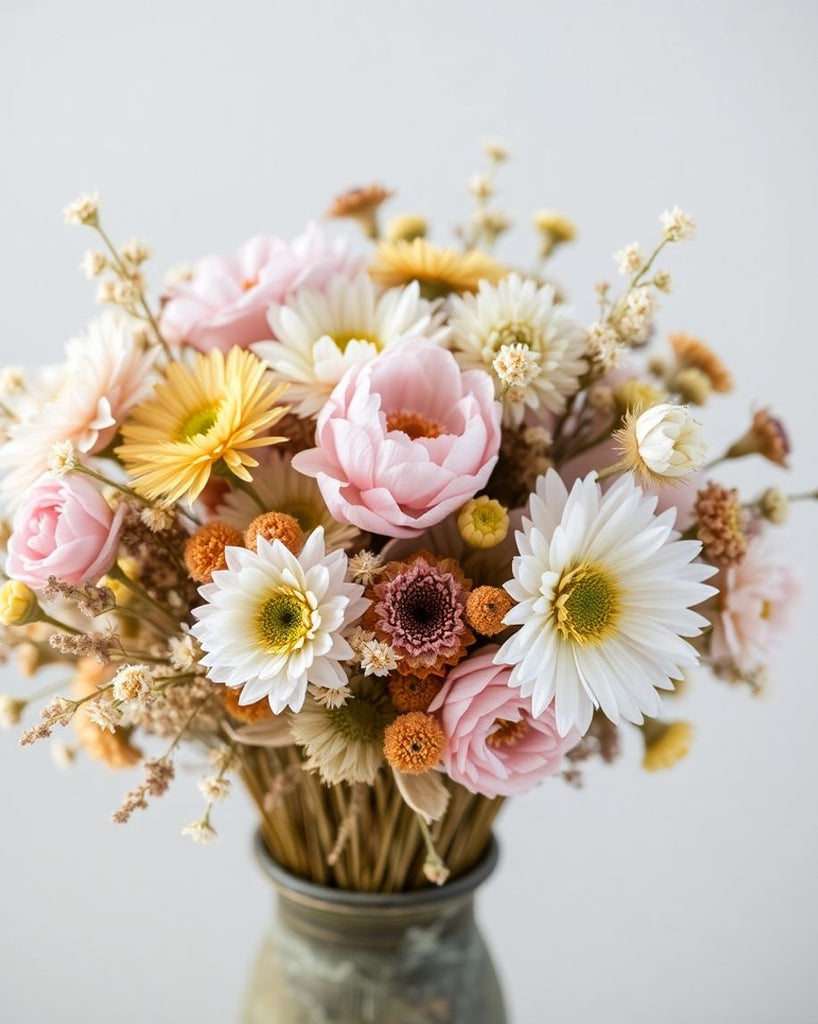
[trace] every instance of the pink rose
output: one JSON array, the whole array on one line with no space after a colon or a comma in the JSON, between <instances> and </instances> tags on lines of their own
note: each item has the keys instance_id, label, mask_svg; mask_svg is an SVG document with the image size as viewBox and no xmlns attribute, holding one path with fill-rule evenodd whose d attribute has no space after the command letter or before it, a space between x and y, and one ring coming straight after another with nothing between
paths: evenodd
<instances>
[{"instance_id":1,"label":"pink rose","mask_svg":"<svg viewBox=\"0 0 818 1024\"><path fill-rule=\"evenodd\" d=\"M360 267L360 260L352 257L342 243L331 243L315 225L310 225L305 232L290 243L276 237L258 236L245 243L233 257L210 256L197 261L192 279L172 286L161 316L161 329L168 340L187 343L203 352L217 347L225 353L235 346L245 347L271 337L266 311L272 303L282 303L301 286L324 289L330 277L338 273L352 276Z\"/></svg>"},{"instance_id":2,"label":"pink rose","mask_svg":"<svg viewBox=\"0 0 818 1024\"><path fill-rule=\"evenodd\" d=\"M14 521L13 531L8 544L7 575L36 589L42 588L51 575L76 586L88 583L95 584L115 563L125 508L121 506L114 514L92 482L80 476L71 476L61 480L43 477L27 493Z\"/></svg>"},{"instance_id":3,"label":"pink rose","mask_svg":"<svg viewBox=\"0 0 818 1024\"><path fill-rule=\"evenodd\" d=\"M740 672L750 673L762 667L784 638L800 595L800 586L793 568L780 555L767 535L757 535L751 539L745 556L739 564L722 572L715 582L720 591L716 609L711 616L713 624L710 654L716 662L732 663Z\"/></svg>"},{"instance_id":4,"label":"pink rose","mask_svg":"<svg viewBox=\"0 0 818 1024\"><path fill-rule=\"evenodd\" d=\"M481 370L461 372L451 352L419 339L411 339L387 350L372 361L352 367L338 383L317 419L316 448L294 456L295 469L317 480L327 506L336 519L373 533L394 537L413 537L447 517L485 486L497 460L500 442L501 406L494 399L493 380Z\"/></svg>"},{"instance_id":5,"label":"pink rose","mask_svg":"<svg viewBox=\"0 0 818 1024\"><path fill-rule=\"evenodd\" d=\"M533 717L530 698L521 697L519 690L508 686L512 668L492 663L497 647L491 646L464 660L448 673L445 684L428 709L439 716L446 737L442 764L447 774L470 791L489 797L516 795L528 791L538 782L560 770L563 756L582 738L577 730L571 730L565 738L559 736L552 704L538 720Z\"/></svg>"}]
</instances>

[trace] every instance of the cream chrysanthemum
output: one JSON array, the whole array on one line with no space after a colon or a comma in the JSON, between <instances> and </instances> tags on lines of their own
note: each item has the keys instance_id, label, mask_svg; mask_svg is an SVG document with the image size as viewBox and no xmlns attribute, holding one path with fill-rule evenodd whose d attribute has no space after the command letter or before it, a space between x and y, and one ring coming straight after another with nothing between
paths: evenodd
<instances>
[{"instance_id":1,"label":"cream chrysanthemum","mask_svg":"<svg viewBox=\"0 0 818 1024\"><path fill-rule=\"evenodd\" d=\"M329 512L316 482L293 469L290 458L277 451L272 451L266 454L254 476L253 486L259 498L269 510L284 513L296 519L304 533L308 534L319 526L323 527L328 549L349 548L361 534L355 527L336 521ZM242 531L259 515L259 507L253 498L244 492L231 490L224 497L215 514L216 519Z\"/></svg>"},{"instance_id":2,"label":"cream chrysanthemum","mask_svg":"<svg viewBox=\"0 0 818 1024\"><path fill-rule=\"evenodd\" d=\"M66 361L57 387L27 396L35 400L19 402L18 417L9 442L1 447L0 468L8 473L2 489L12 503L48 468L48 458L54 444L71 442L81 456L100 453L112 442L118 427L134 406L149 394L154 380L153 367L157 350L146 349L134 339L131 320L118 313L107 313L90 323L84 333L71 339L66 346Z\"/></svg>"},{"instance_id":3,"label":"cream chrysanthemum","mask_svg":"<svg viewBox=\"0 0 818 1024\"><path fill-rule=\"evenodd\" d=\"M249 454L254 449L274 444L286 439L267 435L267 431L286 413L287 407L276 404L286 385L275 384L263 363L251 353L234 347L226 357L218 350L194 355L192 365L174 361L167 369L164 380L156 385L153 397L135 408L131 418L122 428L124 443L115 450L133 479L136 490L150 499L163 498L174 503L185 496L191 503L201 493L218 464L243 481L252 481L248 468L258 466L258 461Z\"/></svg>"},{"instance_id":4,"label":"cream chrysanthemum","mask_svg":"<svg viewBox=\"0 0 818 1024\"><path fill-rule=\"evenodd\" d=\"M630 475L619 479L604 495L593 474L576 482L570 494L554 470L540 479L521 532L517 534L519 555L513 562L514 579L505 588L517 603L505 617L506 624L521 626L496 654L495 662L514 666L509 682L532 698L533 714L539 717L554 700L558 730L564 737L574 726L584 733L590 725L594 709L598 707L616 724L622 719L640 724L644 715L655 716L661 707L657 689L670 689L685 668L697 665L698 654L683 637L697 636L708 622L689 608L717 592L702 582L714 574L714 568L693 560L702 550L699 542L679 540L673 529L675 508L655 517L656 496L646 496Z\"/></svg>"},{"instance_id":5,"label":"cream chrysanthemum","mask_svg":"<svg viewBox=\"0 0 818 1024\"><path fill-rule=\"evenodd\" d=\"M303 704L308 683L332 689L347 686L348 678L339 662L353 657L352 649L341 633L369 606L361 586L345 582L347 559L342 551L325 552L324 533L320 527L312 532L297 558L278 540L271 543L259 536L257 552L232 546L226 549L227 570L214 572L212 582L199 590L206 603L192 612L198 621L191 631L206 653L201 660L211 681L242 689L239 705L247 705L266 697L275 714L288 707L297 712Z\"/></svg>"},{"instance_id":6,"label":"cream chrysanthemum","mask_svg":"<svg viewBox=\"0 0 818 1024\"><path fill-rule=\"evenodd\" d=\"M580 378L587 368L583 355L585 348L584 333L565 306L555 302L555 291L552 285L539 286L532 280L525 280L515 274L495 285L481 283L477 294L454 299L451 323L457 359L464 369L481 369L493 375L498 397L503 397L506 421L517 426L522 422L527 408L539 413L546 411L558 413L564 410L567 398L577 391ZM524 386L506 389L497 362L500 351L522 345L537 364L538 373L527 372Z\"/></svg>"},{"instance_id":7,"label":"cream chrysanthemum","mask_svg":"<svg viewBox=\"0 0 818 1024\"><path fill-rule=\"evenodd\" d=\"M299 416L312 416L319 412L337 383L351 366L370 360L383 350L407 337L425 337L435 342L445 341L448 332L434 316L431 305L421 298L417 282L381 293L365 273L351 280L344 276L335 276L325 290L301 289L284 305L272 304L267 316L276 340L257 343L252 350L270 365L279 377L290 384L287 396Z\"/></svg>"},{"instance_id":8,"label":"cream chrysanthemum","mask_svg":"<svg viewBox=\"0 0 818 1024\"><path fill-rule=\"evenodd\" d=\"M345 702L335 707L308 698L300 712L290 720L294 742L303 747L306 755L305 769L319 772L322 780L329 785L362 783L371 786L384 761L383 750L384 729L394 717L388 690L382 681L355 677L350 682L351 693Z\"/></svg>"},{"instance_id":9,"label":"cream chrysanthemum","mask_svg":"<svg viewBox=\"0 0 818 1024\"><path fill-rule=\"evenodd\" d=\"M481 281L496 282L506 276L507 270L486 253L473 249L463 252L448 248L442 249L431 245L421 238L410 241L384 242L378 246L375 264L368 269L372 279L384 287L404 285L417 280L423 296L428 299L440 298L452 293L476 292Z\"/></svg>"}]
</instances>

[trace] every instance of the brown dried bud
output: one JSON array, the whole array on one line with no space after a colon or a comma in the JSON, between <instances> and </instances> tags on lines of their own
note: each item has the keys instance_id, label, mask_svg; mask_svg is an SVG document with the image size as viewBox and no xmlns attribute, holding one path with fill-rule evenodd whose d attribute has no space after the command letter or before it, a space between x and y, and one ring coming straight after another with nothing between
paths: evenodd
<instances>
[{"instance_id":1,"label":"brown dried bud","mask_svg":"<svg viewBox=\"0 0 818 1024\"><path fill-rule=\"evenodd\" d=\"M296 519L292 516L285 513L275 512L269 512L261 515L252 521L246 529L244 536L244 542L247 548L252 551L256 551L258 536L264 537L268 541L280 540L294 555L298 555L304 543L304 533Z\"/></svg>"},{"instance_id":2,"label":"brown dried bud","mask_svg":"<svg viewBox=\"0 0 818 1024\"><path fill-rule=\"evenodd\" d=\"M468 624L478 633L487 637L491 637L502 631L505 627L503 623L504 618L513 605L512 599L504 589L491 586L481 586L472 591L467 598L465 617Z\"/></svg>"}]
</instances>

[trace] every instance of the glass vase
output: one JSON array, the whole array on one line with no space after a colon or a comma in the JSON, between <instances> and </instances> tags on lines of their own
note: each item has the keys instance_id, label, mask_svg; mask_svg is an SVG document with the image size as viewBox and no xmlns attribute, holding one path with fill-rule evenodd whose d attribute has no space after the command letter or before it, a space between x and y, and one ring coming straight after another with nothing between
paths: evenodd
<instances>
[{"instance_id":1,"label":"glass vase","mask_svg":"<svg viewBox=\"0 0 818 1024\"><path fill-rule=\"evenodd\" d=\"M242 1019L243 1024L507 1024L498 976L474 917L474 894L489 876L497 863L497 845L493 838L480 862L468 873L443 886L396 894L362 893L315 885L286 872L272 859L259 835L255 843L259 862L275 887L277 899L271 926L263 942L253 970Z\"/></svg>"}]
</instances>

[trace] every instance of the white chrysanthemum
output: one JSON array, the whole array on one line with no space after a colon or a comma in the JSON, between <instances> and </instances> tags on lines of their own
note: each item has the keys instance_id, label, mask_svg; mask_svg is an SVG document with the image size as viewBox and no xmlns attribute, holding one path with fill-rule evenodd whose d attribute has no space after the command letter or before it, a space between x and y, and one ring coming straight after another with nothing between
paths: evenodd
<instances>
[{"instance_id":1,"label":"white chrysanthemum","mask_svg":"<svg viewBox=\"0 0 818 1024\"><path fill-rule=\"evenodd\" d=\"M107 313L90 323L85 333L70 340L66 347L67 358L57 387L51 373L36 401L33 393L26 395L27 401L21 403L19 418L13 426L9 442L0 448L0 471L6 475L2 488L3 499L12 504L48 469L49 455L56 443L71 442L81 456L99 453L111 443L118 427L133 407L149 394L153 381L153 366L157 349L146 350L135 341L127 318L118 313Z\"/></svg>"},{"instance_id":2,"label":"white chrysanthemum","mask_svg":"<svg viewBox=\"0 0 818 1024\"><path fill-rule=\"evenodd\" d=\"M266 697L275 714L288 707L297 712L304 702L308 683L328 688L346 687L349 678L339 663L352 657L352 648L340 634L369 606L361 586L345 582L347 559L342 551L325 552L323 528L312 531L298 557L294 555L280 542L259 537L257 552L230 546L225 551L228 569L213 572L213 582L199 589L206 603L192 612L198 621L191 631L206 653L201 660L211 681L242 688L239 704L252 704Z\"/></svg>"},{"instance_id":3,"label":"white chrysanthemum","mask_svg":"<svg viewBox=\"0 0 818 1024\"><path fill-rule=\"evenodd\" d=\"M430 303L420 298L418 282L381 293L365 272L352 279L339 275L332 279L324 292L302 287L286 305L271 305L268 317L275 339L251 346L257 355L268 362L280 378L289 382L287 398L299 416L311 416L318 412L339 380L350 367L374 358L379 352L408 337L425 337L439 344L449 333L441 325Z\"/></svg>"},{"instance_id":4,"label":"white chrysanthemum","mask_svg":"<svg viewBox=\"0 0 818 1024\"><path fill-rule=\"evenodd\" d=\"M704 583L716 570L693 559L700 553L701 543L681 540L673 528L675 508L655 517L656 497L646 495L629 475L618 480L604 495L593 474L575 483L570 495L555 470L540 478L521 532L517 533L519 556L513 560L514 579L505 585L516 604L504 621L521 627L500 649L495 662L514 666L509 682L532 699L534 716L540 716L554 699L557 724L561 736L575 727L585 733L597 706L616 724L622 719L636 723L660 711L658 689L672 689L672 681L697 663L698 654L683 637L697 636L708 621L690 608L717 592Z\"/></svg>"},{"instance_id":5,"label":"white chrysanthemum","mask_svg":"<svg viewBox=\"0 0 818 1024\"><path fill-rule=\"evenodd\" d=\"M324 528L326 546L331 549L350 547L361 534L354 526L338 522L329 513L316 481L293 470L290 458L275 451L261 457L262 464L255 472L252 486L267 509L288 514L297 520L306 535L319 526ZM259 515L259 506L251 496L238 490L232 490L225 494L223 502L216 510L215 518L242 531Z\"/></svg>"},{"instance_id":6,"label":"white chrysanthemum","mask_svg":"<svg viewBox=\"0 0 818 1024\"><path fill-rule=\"evenodd\" d=\"M450 322L458 361L464 369L481 369L490 373L495 379L498 397L503 397L504 385L497 372L496 359L503 347L524 346L538 365L538 371L526 385L506 394L504 404L506 421L519 426L527 409L559 413L564 410L567 398L576 392L580 378L587 368L583 355L585 348L584 332L564 305L556 303L554 287L550 285L539 287L534 281L511 275L494 285L481 281L477 294L452 298L453 313Z\"/></svg>"}]
</instances>

